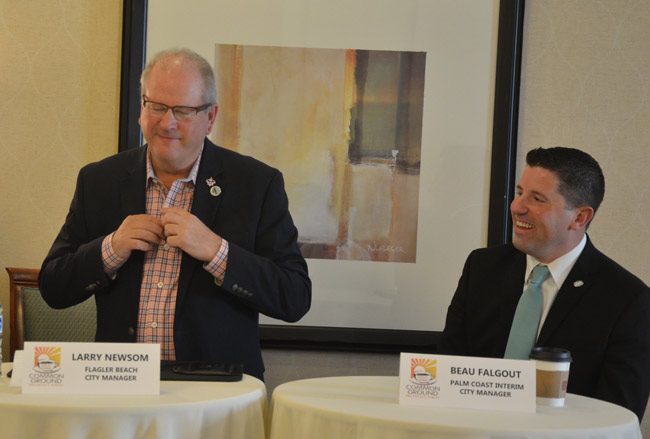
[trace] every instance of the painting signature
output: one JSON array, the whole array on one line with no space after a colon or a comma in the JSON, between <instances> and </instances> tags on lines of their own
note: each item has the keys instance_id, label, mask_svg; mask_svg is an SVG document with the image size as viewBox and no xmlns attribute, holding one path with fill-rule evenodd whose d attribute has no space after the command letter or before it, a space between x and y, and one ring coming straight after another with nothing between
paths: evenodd
<instances>
[{"instance_id":1,"label":"painting signature","mask_svg":"<svg viewBox=\"0 0 650 439\"><path fill-rule=\"evenodd\" d=\"M392 253L390 254L399 253L406 253L406 251L402 245L382 244L372 243L367 245L367 251L375 253L379 252L380 253Z\"/></svg>"}]
</instances>

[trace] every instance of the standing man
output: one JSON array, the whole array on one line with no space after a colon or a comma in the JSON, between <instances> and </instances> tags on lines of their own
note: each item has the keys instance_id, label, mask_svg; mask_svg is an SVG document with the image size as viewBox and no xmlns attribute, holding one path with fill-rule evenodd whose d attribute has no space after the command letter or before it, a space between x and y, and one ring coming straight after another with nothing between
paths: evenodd
<instances>
[{"instance_id":1,"label":"standing man","mask_svg":"<svg viewBox=\"0 0 650 439\"><path fill-rule=\"evenodd\" d=\"M497 247L475 250L468 257L449 309L439 349L440 353L486 357L527 358L533 345L568 349L573 357L568 386L569 392L605 400L629 408L642 420L650 388L650 291L644 283L595 248L585 233L604 196L604 177L600 166L590 155L572 148L555 147L530 151L526 157L527 165L517 186L511 210L514 227L513 243ZM539 282L539 306L533 319L528 313L534 289L525 284ZM532 323L531 337L522 339L525 322ZM533 271L543 273L538 280L530 281Z\"/></svg>"},{"instance_id":2,"label":"standing man","mask_svg":"<svg viewBox=\"0 0 650 439\"><path fill-rule=\"evenodd\" d=\"M287 321L297 321L311 308L311 286L306 263L297 245L297 232L290 215L281 172L262 163L212 144L206 137L211 132L218 111L214 75L209 62L187 48L160 52L148 63L141 76L142 103L139 121L147 144L82 167L67 218L41 267L39 284L43 299L54 308L70 307L94 295L97 306L97 341L160 343L162 360L192 360L243 363L244 372L262 378L264 370L258 336L258 313Z\"/></svg>"}]
</instances>

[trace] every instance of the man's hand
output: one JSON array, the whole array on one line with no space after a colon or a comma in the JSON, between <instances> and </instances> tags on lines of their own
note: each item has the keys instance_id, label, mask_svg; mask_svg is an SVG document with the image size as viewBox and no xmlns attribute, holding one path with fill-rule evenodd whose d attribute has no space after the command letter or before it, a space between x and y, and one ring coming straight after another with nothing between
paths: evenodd
<instances>
[{"instance_id":1,"label":"man's hand","mask_svg":"<svg viewBox=\"0 0 650 439\"><path fill-rule=\"evenodd\" d=\"M161 222L163 226L167 244L173 247L178 247L196 259L201 261L208 262L214 258L221 244L221 238L207 227L204 223L191 213L183 209L174 207L162 208Z\"/></svg>"},{"instance_id":2,"label":"man's hand","mask_svg":"<svg viewBox=\"0 0 650 439\"><path fill-rule=\"evenodd\" d=\"M125 259L129 258L133 250L138 250L147 251L152 249L154 245L158 244L164 240L163 227L159 219L154 216L143 214L127 216L114 234L111 242L114 252L120 257Z\"/></svg>"}]
</instances>

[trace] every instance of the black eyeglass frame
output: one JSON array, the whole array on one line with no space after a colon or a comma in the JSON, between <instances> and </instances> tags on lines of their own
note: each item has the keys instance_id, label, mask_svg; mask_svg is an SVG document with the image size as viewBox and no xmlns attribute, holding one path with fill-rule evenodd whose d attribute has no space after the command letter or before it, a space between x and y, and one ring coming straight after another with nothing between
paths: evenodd
<instances>
[{"instance_id":1,"label":"black eyeglass frame","mask_svg":"<svg viewBox=\"0 0 650 439\"><path fill-rule=\"evenodd\" d=\"M205 110L213 106L213 103L208 103L197 107L180 105L178 106L168 106L168 105L150 100L145 96L147 95L142 95L142 103L144 108L147 108L147 104L153 104L158 105L165 108L161 115L162 116L167 113L170 108L175 118L180 119L185 119L196 115L200 112ZM184 109L188 114L182 114ZM180 114L176 113L181 110ZM195 113L191 113L192 110Z\"/></svg>"}]
</instances>

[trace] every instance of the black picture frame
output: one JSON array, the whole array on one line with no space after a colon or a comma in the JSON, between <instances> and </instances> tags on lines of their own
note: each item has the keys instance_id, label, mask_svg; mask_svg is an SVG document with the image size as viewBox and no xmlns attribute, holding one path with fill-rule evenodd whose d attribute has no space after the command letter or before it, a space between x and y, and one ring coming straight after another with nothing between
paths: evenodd
<instances>
[{"instance_id":1,"label":"black picture frame","mask_svg":"<svg viewBox=\"0 0 650 439\"><path fill-rule=\"evenodd\" d=\"M516 151L518 124L520 79L523 33L525 0L500 0L494 103L489 209L487 244L492 246L510 242L512 233L512 224L509 214L509 207L514 194ZM388 330L379 329L316 327L292 325L260 325L261 346L269 348L308 349L383 352L401 352L406 351L435 352L440 333L436 331ZM140 145L141 135L138 123L140 101L139 90L139 78L145 63L147 0L123 0L122 64L120 102L119 152Z\"/></svg>"}]
</instances>

